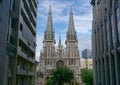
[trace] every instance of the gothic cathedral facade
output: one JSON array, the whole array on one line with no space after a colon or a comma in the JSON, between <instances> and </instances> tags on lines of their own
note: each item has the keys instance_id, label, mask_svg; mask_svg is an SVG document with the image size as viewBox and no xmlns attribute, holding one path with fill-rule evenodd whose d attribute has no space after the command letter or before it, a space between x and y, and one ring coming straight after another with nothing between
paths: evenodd
<instances>
[{"instance_id":1,"label":"gothic cathedral facade","mask_svg":"<svg viewBox=\"0 0 120 85\"><path fill-rule=\"evenodd\" d=\"M77 83L79 84L81 83L80 72L80 59L78 47L78 43L77 36L74 25L73 15L72 8L70 9L69 18L69 23L67 33L65 44L66 44L66 48L64 48L61 42L61 39L59 35L59 40L58 45L59 46L55 47L55 42L56 44L55 39L54 32L52 22L52 17L51 6L49 10L48 17L47 25L44 35L43 46L43 50L40 54L40 66L39 70L42 75L43 72L43 76L40 78L40 82L44 84L46 80L50 75L50 72L51 70L56 68L57 67L61 67L66 66L70 68L74 73L74 76Z\"/></svg>"}]
</instances>

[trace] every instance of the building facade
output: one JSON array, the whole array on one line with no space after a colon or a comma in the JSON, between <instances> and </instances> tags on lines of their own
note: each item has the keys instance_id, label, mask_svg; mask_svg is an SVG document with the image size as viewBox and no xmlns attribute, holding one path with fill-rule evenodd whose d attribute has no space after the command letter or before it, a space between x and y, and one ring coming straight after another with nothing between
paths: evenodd
<instances>
[{"instance_id":1,"label":"building facade","mask_svg":"<svg viewBox=\"0 0 120 85\"><path fill-rule=\"evenodd\" d=\"M0 58L1 61L4 56L4 58L2 62L4 62L4 66L5 70L3 69L5 73L6 74L0 74L4 76L4 80L2 84L0 80L0 85L33 85L35 84L34 73L35 58L36 40L36 22L37 4L37 0L0 0L0 11L4 10L1 14L0 12L1 21L2 19L1 23L5 23L3 24L4 25L0 24L0 31L2 35L1 37L0 35L0 39L4 39L2 41L0 40L2 47L0 47L0 48L5 49L3 50L4 55L1 56ZM3 9L7 9L5 10ZM0 50L2 51L1 49ZM0 54L1 55L1 52Z\"/></svg>"},{"instance_id":2,"label":"building facade","mask_svg":"<svg viewBox=\"0 0 120 85\"><path fill-rule=\"evenodd\" d=\"M7 64L6 65L7 60L6 53L7 39L7 34L8 26L9 12L9 0L0 0L0 85L7 85L5 84L6 74L7 76L6 72L7 74L6 70Z\"/></svg>"},{"instance_id":3,"label":"building facade","mask_svg":"<svg viewBox=\"0 0 120 85\"><path fill-rule=\"evenodd\" d=\"M92 58L86 58L88 59L81 58L80 61L81 62L80 65L81 69L93 69Z\"/></svg>"},{"instance_id":4,"label":"building facade","mask_svg":"<svg viewBox=\"0 0 120 85\"><path fill-rule=\"evenodd\" d=\"M93 18L92 27L93 25L92 32L92 41L93 55L93 59L94 77L94 85L120 85L120 0L92 0L91 3L93 6Z\"/></svg>"},{"instance_id":5,"label":"building facade","mask_svg":"<svg viewBox=\"0 0 120 85\"><path fill-rule=\"evenodd\" d=\"M54 32L52 24L52 16L51 7L50 7L48 15L47 27L45 32L44 34L43 47L43 51L41 52L40 59L40 63L39 67L40 66L38 70L39 70L40 75L39 82L41 82L37 85L44 85L46 81L50 76L50 72L51 70L56 68L57 67L61 67L66 66L70 68L74 73L74 76L78 84L82 83L81 82L80 75L80 58L78 48L78 42L76 32L74 26L74 22L73 17L72 8L71 8L69 16L69 25L67 33L66 42L65 41L66 47L67 48L64 48L61 42L61 38L59 36L59 40L58 45L56 48L55 45L56 44L55 39Z\"/></svg>"}]
</instances>

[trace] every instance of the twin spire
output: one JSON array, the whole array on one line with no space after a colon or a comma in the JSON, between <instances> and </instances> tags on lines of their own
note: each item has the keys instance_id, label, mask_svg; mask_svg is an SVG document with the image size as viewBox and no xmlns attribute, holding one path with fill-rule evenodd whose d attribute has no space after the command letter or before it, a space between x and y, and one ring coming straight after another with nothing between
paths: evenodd
<instances>
[{"instance_id":1,"label":"twin spire","mask_svg":"<svg viewBox=\"0 0 120 85\"><path fill-rule=\"evenodd\" d=\"M50 37L51 34L54 35L53 27L52 18L51 5L49 8L48 17L47 24L46 31L45 31L47 35L46 36ZM68 29L68 33L73 34L75 34L74 21L73 17L72 6L70 9L69 18ZM52 39L54 38L49 38ZM72 35L71 34L71 36L72 36ZM71 37L71 39L72 39L72 38ZM60 42L61 42L61 41L60 40Z\"/></svg>"},{"instance_id":2,"label":"twin spire","mask_svg":"<svg viewBox=\"0 0 120 85\"><path fill-rule=\"evenodd\" d=\"M50 5L48 15L47 26L46 31L51 32L53 32L53 30L52 17L51 7ZM69 22L68 31L71 32L75 32L74 23L73 17L72 6L70 9L69 18Z\"/></svg>"}]
</instances>

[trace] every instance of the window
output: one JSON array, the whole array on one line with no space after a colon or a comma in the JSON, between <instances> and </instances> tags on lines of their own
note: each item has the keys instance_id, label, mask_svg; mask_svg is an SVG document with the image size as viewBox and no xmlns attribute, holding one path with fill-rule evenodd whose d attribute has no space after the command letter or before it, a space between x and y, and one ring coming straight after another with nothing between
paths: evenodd
<instances>
[{"instance_id":1,"label":"window","mask_svg":"<svg viewBox=\"0 0 120 85\"><path fill-rule=\"evenodd\" d=\"M110 8L112 8L112 0L110 0Z\"/></svg>"},{"instance_id":2,"label":"window","mask_svg":"<svg viewBox=\"0 0 120 85\"><path fill-rule=\"evenodd\" d=\"M118 8L117 7L116 12L117 24L118 36L119 44L120 42L120 10L119 12L120 9Z\"/></svg>"},{"instance_id":3,"label":"window","mask_svg":"<svg viewBox=\"0 0 120 85\"><path fill-rule=\"evenodd\" d=\"M104 40L106 45L105 49L106 48L108 47L107 38L107 20L105 20L105 23L104 28L105 26L104 33L104 37L105 35ZM106 50L108 50L107 48Z\"/></svg>"},{"instance_id":4,"label":"window","mask_svg":"<svg viewBox=\"0 0 120 85\"><path fill-rule=\"evenodd\" d=\"M69 65L73 65L74 63L74 59L72 58L70 59L69 60Z\"/></svg>"},{"instance_id":5,"label":"window","mask_svg":"<svg viewBox=\"0 0 120 85\"><path fill-rule=\"evenodd\" d=\"M2 3L2 0L0 0L0 3Z\"/></svg>"},{"instance_id":6,"label":"window","mask_svg":"<svg viewBox=\"0 0 120 85\"><path fill-rule=\"evenodd\" d=\"M16 20L12 18L11 23L11 27L14 29L16 26Z\"/></svg>"},{"instance_id":7,"label":"window","mask_svg":"<svg viewBox=\"0 0 120 85\"><path fill-rule=\"evenodd\" d=\"M95 38L95 43L94 41L95 45L95 56L97 52L97 39L96 35L97 37L96 31L94 32Z\"/></svg>"},{"instance_id":8,"label":"window","mask_svg":"<svg viewBox=\"0 0 120 85\"><path fill-rule=\"evenodd\" d=\"M15 0L14 0L12 6L12 11L15 12Z\"/></svg>"},{"instance_id":9,"label":"window","mask_svg":"<svg viewBox=\"0 0 120 85\"><path fill-rule=\"evenodd\" d=\"M107 8L105 8L105 15L107 15Z\"/></svg>"},{"instance_id":10,"label":"window","mask_svg":"<svg viewBox=\"0 0 120 85\"><path fill-rule=\"evenodd\" d=\"M1 16L0 19L0 25L2 21L1 20Z\"/></svg>"},{"instance_id":11,"label":"window","mask_svg":"<svg viewBox=\"0 0 120 85\"><path fill-rule=\"evenodd\" d=\"M23 28L22 24L20 22L20 30L22 33Z\"/></svg>"},{"instance_id":12,"label":"window","mask_svg":"<svg viewBox=\"0 0 120 85\"><path fill-rule=\"evenodd\" d=\"M10 42L11 44L15 44L15 40L12 35L11 37L10 35Z\"/></svg>"},{"instance_id":13,"label":"window","mask_svg":"<svg viewBox=\"0 0 120 85\"><path fill-rule=\"evenodd\" d=\"M110 31L109 26L109 22L108 19L106 23L107 35L107 43L109 48L110 44L110 41L108 40L110 40L109 29Z\"/></svg>"},{"instance_id":14,"label":"window","mask_svg":"<svg viewBox=\"0 0 120 85\"><path fill-rule=\"evenodd\" d=\"M112 14L110 18L111 18L111 23L112 35L112 43L115 43L115 36L114 23L114 18Z\"/></svg>"}]
</instances>

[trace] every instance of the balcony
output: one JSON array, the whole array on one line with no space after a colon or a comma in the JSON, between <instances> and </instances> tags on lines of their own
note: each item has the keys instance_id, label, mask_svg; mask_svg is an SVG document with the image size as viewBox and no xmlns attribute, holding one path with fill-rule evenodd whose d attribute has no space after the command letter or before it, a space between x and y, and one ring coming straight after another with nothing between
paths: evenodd
<instances>
[{"instance_id":1,"label":"balcony","mask_svg":"<svg viewBox=\"0 0 120 85\"><path fill-rule=\"evenodd\" d=\"M32 6L35 17L36 16L36 12L37 10L36 9L33 1L32 0L30 4L32 5Z\"/></svg>"},{"instance_id":2,"label":"balcony","mask_svg":"<svg viewBox=\"0 0 120 85\"><path fill-rule=\"evenodd\" d=\"M17 70L17 74L21 75L25 75L34 76L34 72L32 71L30 71L26 69L22 69L18 67Z\"/></svg>"},{"instance_id":3,"label":"balcony","mask_svg":"<svg viewBox=\"0 0 120 85\"><path fill-rule=\"evenodd\" d=\"M28 56L23 52L22 53L21 47L18 47L18 55L23 58L27 60L28 61L33 62L31 63L35 63L35 60L32 58Z\"/></svg>"},{"instance_id":4,"label":"balcony","mask_svg":"<svg viewBox=\"0 0 120 85\"><path fill-rule=\"evenodd\" d=\"M28 44L28 43L22 35L22 33L23 32L19 31L19 37L22 42L33 52L35 53L35 48L34 48Z\"/></svg>"},{"instance_id":5,"label":"balcony","mask_svg":"<svg viewBox=\"0 0 120 85\"><path fill-rule=\"evenodd\" d=\"M30 76L34 75L34 72L30 71L29 70L28 75L32 75Z\"/></svg>"},{"instance_id":6,"label":"balcony","mask_svg":"<svg viewBox=\"0 0 120 85\"><path fill-rule=\"evenodd\" d=\"M33 2L36 9L37 6L37 2L38 4L37 0L33 0Z\"/></svg>"},{"instance_id":7,"label":"balcony","mask_svg":"<svg viewBox=\"0 0 120 85\"><path fill-rule=\"evenodd\" d=\"M22 10L21 10L21 14L23 18L22 19L24 20L28 28L30 29L33 35L35 35L36 31L35 27L33 26L33 23L32 24L30 18L29 18L27 11L25 10L25 8L23 7L23 4L22 4ZM22 2L23 3L23 2ZM35 23L36 23L36 22Z\"/></svg>"},{"instance_id":8,"label":"balcony","mask_svg":"<svg viewBox=\"0 0 120 85\"><path fill-rule=\"evenodd\" d=\"M23 6L27 12L27 16L28 14L30 19L35 25L36 23L36 19L33 13L34 9L32 11L32 9L31 5L33 4L31 4L27 1L26 0L22 3L24 3L24 6ZM35 13L36 13L36 12L35 11Z\"/></svg>"},{"instance_id":9,"label":"balcony","mask_svg":"<svg viewBox=\"0 0 120 85\"><path fill-rule=\"evenodd\" d=\"M26 75L26 71L22 69L21 70L18 66L17 73L17 74L22 75Z\"/></svg>"}]
</instances>

